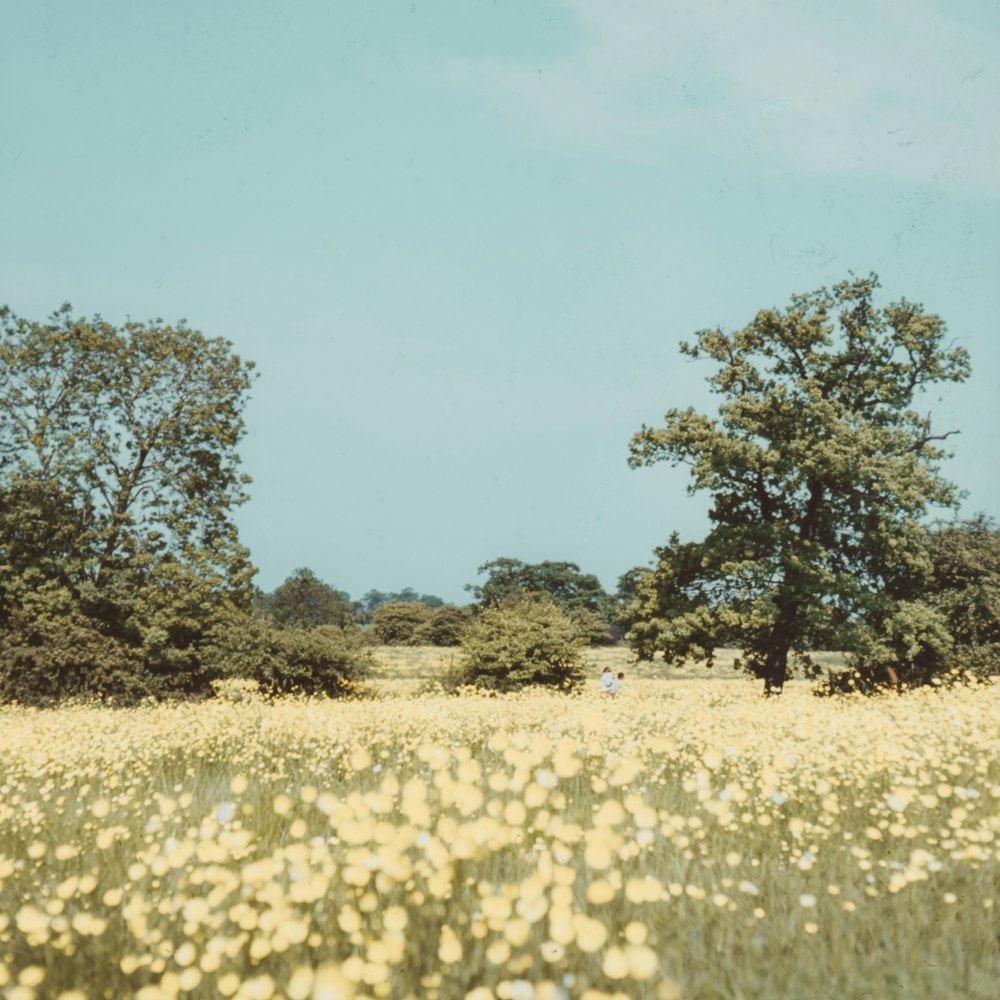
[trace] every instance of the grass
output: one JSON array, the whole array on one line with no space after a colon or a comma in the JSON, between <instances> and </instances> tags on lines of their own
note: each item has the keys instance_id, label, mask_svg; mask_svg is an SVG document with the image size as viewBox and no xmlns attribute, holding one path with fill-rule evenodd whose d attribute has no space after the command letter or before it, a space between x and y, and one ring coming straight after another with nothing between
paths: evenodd
<instances>
[{"instance_id":1,"label":"grass","mask_svg":"<svg viewBox=\"0 0 1000 1000\"><path fill-rule=\"evenodd\" d=\"M748 681L747 674L734 665L741 651L734 649L721 649L717 651L715 663L710 669L702 662L691 661L679 666L667 666L660 658L647 662L636 662L631 650L624 646L587 648L581 655L588 674L596 679L607 664L616 673L625 672L627 684L637 680L685 680ZM396 647L382 646L373 650L376 665L372 680L372 692L403 694L429 688L445 674L455 669L461 655L459 650L434 647ZM837 670L843 668L845 661L843 654L832 652L819 652L811 654L823 669Z\"/></svg>"},{"instance_id":2,"label":"grass","mask_svg":"<svg viewBox=\"0 0 1000 1000\"><path fill-rule=\"evenodd\" d=\"M599 695L595 672L586 692L572 697L537 691L502 697L422 695L343 702L243 698L112 711L82 706L51 711L0 708L0 995L15 1000L39 998L412 998L485 1000L634 998L995 997L1000 968L995 901L1000 865L1000 685L989 684L868 699L817 699L801 684L766 702L753 684L689 678L674 683L632 672L619 698ZM386 683L422 683L443 665L435 656L400 657L380 654Z\"/></svg>"}]
</instances>

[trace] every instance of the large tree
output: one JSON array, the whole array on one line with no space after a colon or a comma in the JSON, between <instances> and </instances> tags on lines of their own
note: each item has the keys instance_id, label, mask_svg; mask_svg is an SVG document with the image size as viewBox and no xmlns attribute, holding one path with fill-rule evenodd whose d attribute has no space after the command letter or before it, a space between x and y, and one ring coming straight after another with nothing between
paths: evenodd
<instances>
[{"instance_id":1,"label":"large tree","mask_svg":"<svg viewBox=\"0 0 1000 1000\"><path fill-rule=\"evenodd\" d=\"M355 608L346 592L339 591L319 579L313 571L307 568L299 568L270 594L263 596L260 600L263 609L279 626L294 626L308 628L327 625L335 625L343 628L353 620Z\"/></svg>"},{"instance_id":2,"label":"large tree","mask_svg":"<svg viewBox=\"0 0 1000 1000\"><path fill-rule=\"evenodd\" d=\"M878 309L873 300L880 283L873 275L793 297L788 308L761 310L746 327L731 333L715 328L698 332L695 343L681 343L682 354L718 365L708 382L722 399L716 419L688 409L670 409L662 427L643 427L631 441L630 464L635 467L666 461L691 467L690 492L710 492L712 528L704 540L683 544L676 538L656 553L656 566L645 574L630 614L633 640L642 656L660 650L669 661L710 652L735 632L742 637L747 668L764 679L766 692L779 692L787 676L790 654L836 641L859 651L899 616L898 578L913 575L926 558L924 517L930 505L954 506L956 492L939 474L940 442L954 432L933 433L930 415L913 409L917 395L932 383L965 380L970 370L966 351L947 344L945 322L905 299Z\"/></svg>"},{"instance_id":3,"label":"large tree","mask_svg":"<svg viewBox=\"0 0 1000 1000\"><path fill-rule=\"evenodd\" d=\"M232 519L234 508L246 499L236 446L244 431L242 415L252 377L252 364L240 359L223 338L210 339L182 324L128 322L119 328L99 318L76 319L67 304L45 322L33 322L0 308L0 612L15 616L30 645L47 630L52 615L81 614L103 635L140 651L143 661L167 672L192 662L186 652L199 637L201 620L214 601L242 607L249 603L253 570Z\"/></svg>"},{"instance_id":4,"label":"large tree","mask_svg":"<svg viewBox=\"0 0 1000 1000\"><path fill-rule=\"evenodd\" d=\"M596 575L581 572L577 564L565 561L546 561L530 564L508 557L500 557L478 567L477 573L488 575L484 583L466 586L483 609L496 607L505 602L533 595L547 595L576 623L581 634L592 645L614 644L621 636L617 629L615 599L605 591Z\"/></svg>"}]
</instances>

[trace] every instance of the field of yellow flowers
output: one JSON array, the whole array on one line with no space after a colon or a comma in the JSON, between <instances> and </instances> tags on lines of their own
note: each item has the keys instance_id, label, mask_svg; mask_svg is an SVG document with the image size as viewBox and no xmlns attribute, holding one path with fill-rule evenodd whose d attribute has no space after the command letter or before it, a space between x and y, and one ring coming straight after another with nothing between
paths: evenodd
<instances>
[{"instance_id":1,"label":"field of yellow flowers","mask_svg":"<svg viewBox=\"0 0 1000 1000\"><path fill-rule=\"evenodd\" d=\"M577 697L536 692L507 697L423 695L350 701L237 699L121 710L73 707L50 711L0 708L0 996L15 1000L138 997L489 1000L636 998L995 998L1000 992L1000 920L995 899L1000 879L1000 683L866 699L817 699L806 686L789 685L781 699L763 700L748 682L636 680L614 699L590 689Z\"/></svg>"}]
</instances>

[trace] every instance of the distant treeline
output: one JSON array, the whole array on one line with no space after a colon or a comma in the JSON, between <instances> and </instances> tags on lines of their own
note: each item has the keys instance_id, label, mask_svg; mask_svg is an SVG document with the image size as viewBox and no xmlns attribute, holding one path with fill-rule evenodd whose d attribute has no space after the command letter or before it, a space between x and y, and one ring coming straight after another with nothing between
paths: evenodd
<instances>
[{"instance_id":1,"label":"distant treeline","mask_svg":"<svg viewBox=\"0 0 1000 1000\"><path fill-rule=\"evenodd\" d=\"M918 394L939 383L962 382L971 372L968 354L947 338L944 321L907 299L877 307L878 278L874 274L794 297L785 309L763 309L741 330L702 329L680 352L713 365L708 384L721 401L715 416L673 406L661 426L640 428L629 447L629 464L637 468L664 461L691 469L690 491L707 494L710 529L700 541L670 535L648 563L624 572L613 595L575 563L497 558L480 566L465 607L408 588L388 594L372 589L358 601L302 568L268 595L256 591L250 552L240 543L232 512L249 497L237 450L254 369L224 340L157 320L121 325L74 317L68 304L40 323L0 308L0 699L40 705L78 696L122 704L150 697L210 695L228 680L251 681L269 693L357 694L370 666L372 644L462 645L461 667L453 681L501 689L524 684L576 685L581 646L627 641L639 658L711 661L718 647L739 647L743 666L776 695L791 672L815 672L808 650L835 649L848 653L852 670L828 683L864 690L945 682L966 672L994 674L1000 661L1000 535L988 517L931 524L931 510L956 509L960 492L940 475L944 441L958 430L932 430L931 414L916 409Z\"/></svg>"},{"instance_id":2,"label":"distant treeline","mask_svg":"<svg viewBox=\"0 0 1000 1000\"><path fill-rule=\"evenodd\" d=\"M465 585L473 600L461 607L408 587L396 592L369 591L356 601L349 594L323 581L310 569L301 567L272 592L258 594L255 602L260 611L281 627L312 627L323 625L360 628L370 642L385 645L422 645L457 646L475 615L481 610L526 597L547 597L566 614L583 641L590 645L611 645L620 641L624 633L619 620L624 608L623 595L608 595L595 575L583 573L576 563L552 561L529 564L513 558L502 557L479 566L477 573L485 578L482 583Z\"/></svg>"}]
</instances>

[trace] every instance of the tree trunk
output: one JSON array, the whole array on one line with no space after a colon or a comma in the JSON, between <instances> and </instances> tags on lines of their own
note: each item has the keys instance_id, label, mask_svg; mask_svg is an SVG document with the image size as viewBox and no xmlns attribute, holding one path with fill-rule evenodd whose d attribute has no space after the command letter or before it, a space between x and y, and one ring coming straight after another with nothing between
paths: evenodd
<instances>
[{"instance_id":1,"label":"tree trunk","mask_svg":"<svg viewBox=\"0 0 1000 1000\"><path fill-rule=\"evenodd\" d=\"M792 637L791 625L782 613L773 626L769 643L768 651L763 670L764 688L764 696L781 695L787 674L787 666Z\"/></svg>"}]
</instances>

